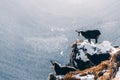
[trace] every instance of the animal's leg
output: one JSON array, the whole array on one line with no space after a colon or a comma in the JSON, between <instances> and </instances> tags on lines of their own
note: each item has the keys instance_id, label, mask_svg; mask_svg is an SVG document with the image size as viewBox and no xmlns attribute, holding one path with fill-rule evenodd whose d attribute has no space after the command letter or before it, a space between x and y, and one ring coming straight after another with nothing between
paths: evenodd
<instances>
[{"instance_id":1,"label":"animal's leg","mask_svg":"<svg viewBox=\"0 0 120 80\"><path fill-rule=\"evenodd\" d=\"M95 43L99 42L98 41L97 37L95 40Z\"/></svg>"},{"instance_id":2,"label":"animal's leg","mask_svg":"<svg viewBox=\"0 0 120 80\"><path fill-rule=\"evenodd\" d=\"M90 38L88 39L89 43L91 43L91 39Z\"/></svg>"}]
</instances>

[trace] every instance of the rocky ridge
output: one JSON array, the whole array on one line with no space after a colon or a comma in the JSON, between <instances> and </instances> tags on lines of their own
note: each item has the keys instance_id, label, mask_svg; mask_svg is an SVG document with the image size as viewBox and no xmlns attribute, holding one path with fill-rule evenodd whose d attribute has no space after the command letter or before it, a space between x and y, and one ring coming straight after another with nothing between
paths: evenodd
<instances>
[{"instance_id":1,"label":"rocky ridge","mask_svg":"<svg viewBox=\"0 0 120 80\"><path fill-rule=\"evenodd\" d=\"M113 80L113 79L115 80L116 73L119 71L120 61L120 50L119 46L112 46L110 42L108 41L104 41L101 43L96 44L92 43L90 44L88 41L84 40L75 40L77 41L73 42L72 47L72 51L70 55L70 59L68 65L76 68L78 70L69 72L65 75L60 75L50 74L49 79L50 80ZM97 64L93 63L95 62L91 60L86 54L92 55L90 56L96 55L98 56L97 59L92 58L97 62ZM102 57L100 56L103 55ZM106 56L107 54L107 58ZM105 55L105 59L104 57Z\"/></svg>"}]
</instances>

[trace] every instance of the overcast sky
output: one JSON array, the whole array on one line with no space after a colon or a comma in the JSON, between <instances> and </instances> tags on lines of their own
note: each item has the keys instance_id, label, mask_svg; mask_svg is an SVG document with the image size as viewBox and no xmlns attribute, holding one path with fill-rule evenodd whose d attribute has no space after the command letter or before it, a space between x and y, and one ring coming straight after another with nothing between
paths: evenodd
<instances>
[{"instance_id":1,"label":"overcast sky","mask_svg":"<svg viewBox=\"0 0 120 80\"><path fill-rule=\"evenodd\" d=\"M5 4L3 3L1 3L1 5L4 4L3 6L4 6L8 5L6 3L16 4L22 6L24 10L31 11L31 13L34 13L35 10L39 12L37 13L42 13L38 11L43 11L47 13L51 13L52 14L65 16L70 17L74 17L72 18L79 17L103 17L105 16L118 17L120 13L120 0L16 0L18 1L12 0L6 0L1 2L5 2Z\"/></svg>"},{"instance_id":2,"label":"overcast sky","mask_svg":"<svg viewBox=\"0 0 120 80\"><path fill-rule=\"evenodd\" d=\"M58 15L62 15L72 17L77 17L94 15L95 16L99 16L100 14L100 16L104 14L105 15L109 13L111 14L115 12L115 14L116 13L120 12L119 10L120 8L120 1L118 0L36 0L36 1L35 5L39 5L39 9L46 11L50 13L52 13ZM33 3L32 0L31 1L31 3ZM116 12L114 11L118 11Z\"/></svg>"}]
</instances>

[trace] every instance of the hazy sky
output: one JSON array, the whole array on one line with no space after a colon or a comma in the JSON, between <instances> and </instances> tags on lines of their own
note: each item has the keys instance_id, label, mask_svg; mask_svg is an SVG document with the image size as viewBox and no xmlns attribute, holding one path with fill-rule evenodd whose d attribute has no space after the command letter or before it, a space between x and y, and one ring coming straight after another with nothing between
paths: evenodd
<instances>
[{"instance_id":1,"label":"hazy sky","mask_svg":"<svg viewBox=\"0 0 120 80\"><path fill-rule=\"evenodd\" d=\"M56 14L59 15L63 15L72 17L79 16L87 16L91 15L98 16L103 14L112 13L109 11L113 11L114 13L114 10L118 11L120 7L120 1L118 0L50 0L52 1L48 0L38 0L36 1L39 6L40 6L39 8L50 13Z\"/></svg>"},{"instance_id":2,"label":"hazy sky","mask_svg":"<svg viewBox=\"0 0 120 80\"><path fill-rule=\"evenodd\" d=\"M38 11L38 14L42 12L41 11L52 14L60 16L59 15L70 17L74 17L72 18L79 17L102 17L107 16L114 17L118 17L120 13L120 0L16 0L18 1L10 0L12 1L11 3L15 3L15 2L19 5L23 7L23 9L28 10L28 12L31 11L30 13L34 13L34 11ZM7 1L9 0L5 0L5 2L10 3L10 2Z\"/></svg>"}]
</instances>

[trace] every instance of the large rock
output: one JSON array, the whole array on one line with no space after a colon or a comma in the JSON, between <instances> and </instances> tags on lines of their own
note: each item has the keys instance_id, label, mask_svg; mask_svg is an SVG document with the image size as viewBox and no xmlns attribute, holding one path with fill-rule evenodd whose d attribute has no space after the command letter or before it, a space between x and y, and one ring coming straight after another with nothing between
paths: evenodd
<instances>
[{"instance_id":1,"label":"large rock","mask_svg":"<svg viewBox=\"0 0 120 80\"><path fill-rule=\"evenodd\" d=\"M63 76L62 78L54 75L57 79L55 80L112 80L115 76L118 71L118 69L120 65L120 49L119 47L115 48L111 45L109 41L103 41L102 43L98 44L91 43L91 44L86 41L76 40L72 45L72 51L70 55L70 60L68 65L73 67L77 68L77 70L72 72L70 72ZM96 63L97 61L97 65ZM51 80L50 78L49 80Z\"/></svg>"}]
</instances>

